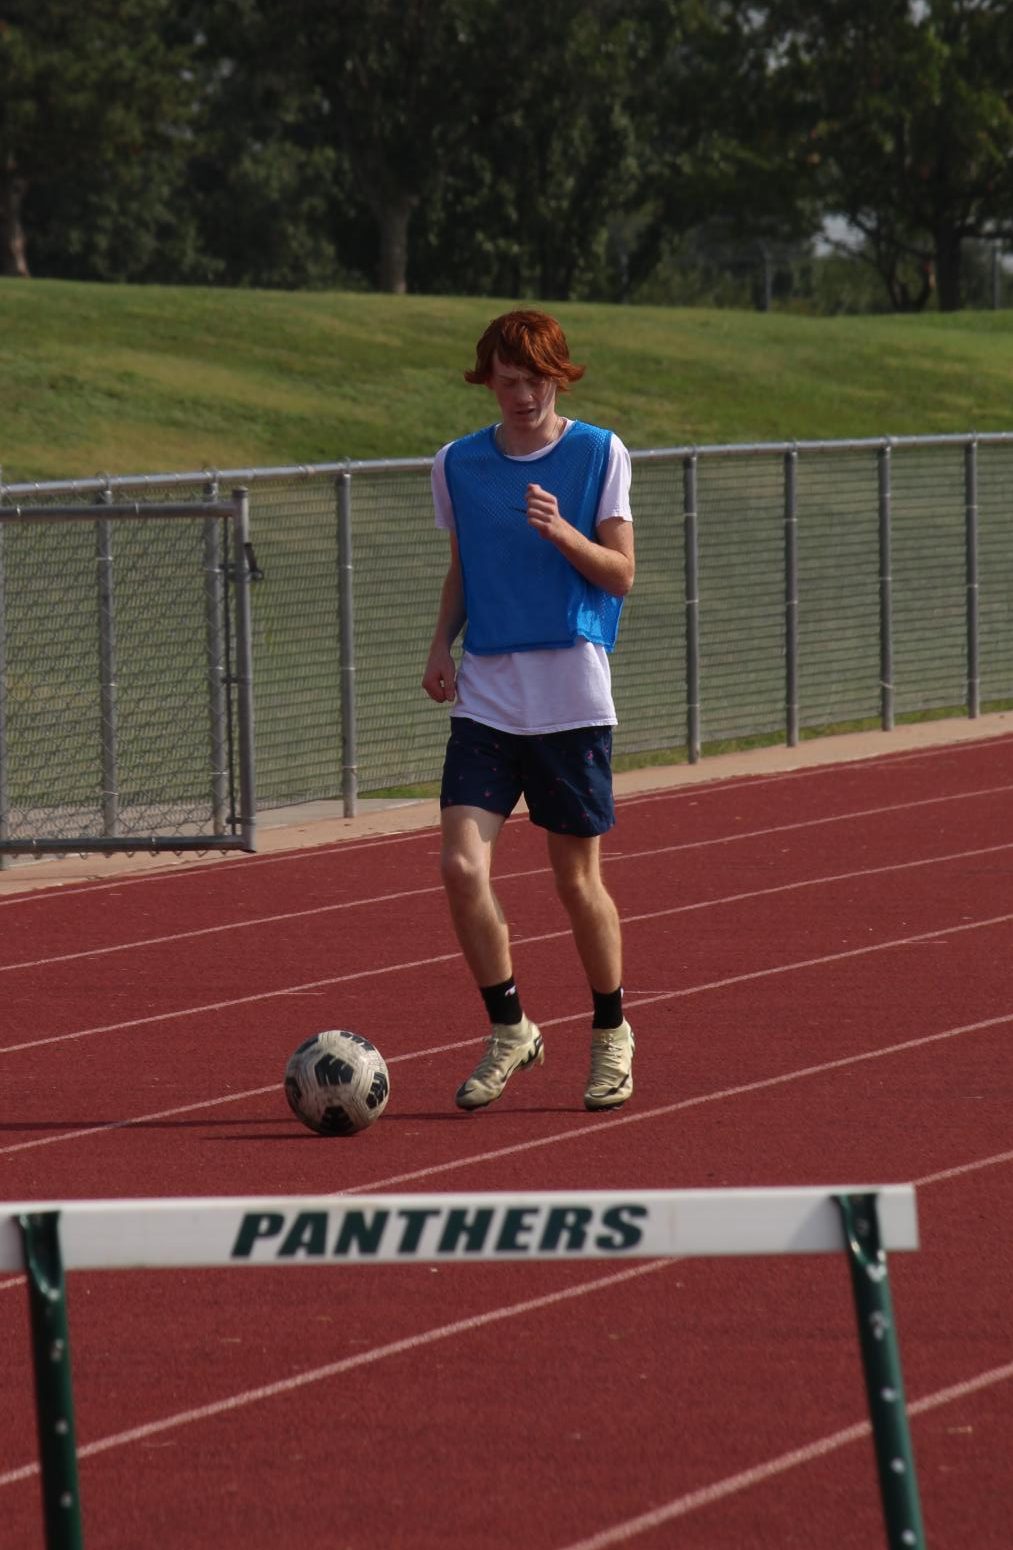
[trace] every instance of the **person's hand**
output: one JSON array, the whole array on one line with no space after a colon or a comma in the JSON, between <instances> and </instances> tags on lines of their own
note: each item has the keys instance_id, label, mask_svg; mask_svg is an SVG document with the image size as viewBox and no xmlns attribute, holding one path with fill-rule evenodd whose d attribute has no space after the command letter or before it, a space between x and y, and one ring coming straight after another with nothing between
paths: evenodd
<instances>
[{"instance_id":1,"label":"person's hand","mask_svg":"<svg viewBox=\"0 0 1013 1550\"><path fill-rule=\"evenodd\" d=\"M429 697L438 703L452 703L456 697L456 673L453 658L449 650L445 648L434 648L430 653L422 679L422 686Z\"/></svg>"},{"instance_id":2,"label":"person's hand","mask_svg":"<svg viewBox=\"0 0 1013 1550\"><path fill-rule=\"evenodd\" d=\"M571 525L561 516L555 495L534 483L527 486L526 497L527 522L544 538L557 543Z\"/></svg>"}]
</instances>

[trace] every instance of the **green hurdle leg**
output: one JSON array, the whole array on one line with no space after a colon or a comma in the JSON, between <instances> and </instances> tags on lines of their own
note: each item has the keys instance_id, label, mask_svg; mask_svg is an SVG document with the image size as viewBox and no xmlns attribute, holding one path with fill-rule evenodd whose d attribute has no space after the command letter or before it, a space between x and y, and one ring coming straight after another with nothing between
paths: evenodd
<instances>
[{"instance_id":1,"label":"green hurdle leg","mask_svg":"<svg viewBox=\"0 0 1013 1550\"><path fill-rule=\"evenodd\" d=\"M29 1298L42 1488L47 1550L83 1550L64 1276L58 1230L58 1211L20 1215L18 1221L22 1236Z\"/></svg>"},{"instance_id":2,"label":"green hurdle leg","mask_svg":"<svg viewBox=\"0 0 1013 1550\"><path fill-rule=\"evenodd\" d=\"M901 1372L899 1349L887 1276L886 1256L881 1244L875 1194L835 1196L842 1215L856 1310L864 1373L874 1440L889 1550L925 1550L925 1538Z\"/></svg>"}]
</instances>

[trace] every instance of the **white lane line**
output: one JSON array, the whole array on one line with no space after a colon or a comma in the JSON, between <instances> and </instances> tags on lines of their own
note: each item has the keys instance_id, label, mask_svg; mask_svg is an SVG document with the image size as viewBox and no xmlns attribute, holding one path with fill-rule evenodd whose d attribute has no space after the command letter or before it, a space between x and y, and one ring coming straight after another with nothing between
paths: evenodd
<instances>
[{"instance_id":1,"label":"white lane line","mask_svg":"<svg viewBox=\"0 0 1013 1550\"><path fill-rule=\"evenodd\" d=\"M925 1035L872 1051L865 1051L646 1109L610 1116L608 1123L614 1129L799 1081L873 1060L885 1058L1013 1022L1013 1011L991 1018ZM21 1141L0 1148L0 1157L171 1119L183 1115L278 1093L278 1082L241 1092L212 1098L153 1113ZM586 1125L430 1165L408 1172L354 1185L354 1192L374 1191L397 1184L414 1182L547 1146L585 1139L591 1126ZM390 1065L465 1048L476 1042L469 1039L391 1058ZM542 1022L544 1028L587 1018L583 1012ZM664 997L660 995L629 1003L630 1009Z\"/></svg>"},{"instance_id":2,"label":"white lane line","mask_svg":"<svg viewBox=\"0 0 1013 1550\"><path fill-rule=\"evenodd\" d=\"M180 1427L215 1418L329 1379L356 1368L417 1351L441 1341L619 1285L668 1268L678 1260L654 1260L522 1302L501 1306L298 1374L136 1426L80 1446L77 1451L79 1460L129 1445ZM763 1462L569 1546L565 1550L601 1550L759 1484L791 1468L814 1460L870 1434L869 1422L862 1421ZM993 1368L907 1404L909 1416L921 1415L1013 1378L1013 1362ZM39 1464L35 1461L0 1473L0 1488L38 1476Z\"/></svg>"},{"instance_id":3,"label":"white lane line","mask_svg":"<svg viewBox=\"0 0 1013 1550\"><path fill-rule=\"evenodd\" d=\"M977 752L1008 744L1013 738L1013 734L1005 733L993 738L985 738L931 748L871 754L857 759L843 759L818 765L790 768L763 776L740 774L723 778L716 774L707 782L691 782L671 788L654 788L622 798L623 803L650 804L674 796L690 798L703 794L737 792L746 787L753 789L771 784L782 784L788 780L817 777L843 778L854 772L867 773L870 767L908 765L927 761L936 763L944 755L952 753Z\"/></svg>"},{"instance_id":4,"label":"white lane line","mask_svg":"<svg viewBox=\"0 0 1013 1550\"><path fill-rule=\"evenodd\" d=\"M920 1187L948 1181L979 1170L984 1167L1001 1165L1013 1161L1013 1149L987 1158L949 1167L926 1175L914 1182Z\"/></svg>"},{"instance_id":5,"label":"white lane line","mask_svg":"<svg viewBox=\"0 0 1013 1550\"><path fill-rule=\"evenodd\" d=\"M78 1139L95 1134L161 1120L231 1102L277 1093L277 1083L222 1098L216 1098L152 1114L76 1131L67 1136L48 1137L4 1149L11 1152L67 1139ZM640 1118L661 1117L679 1109L736 1097L748 1092L824 1073L827 1066L816 1066L764 1079L756 1083L702 1095L644 1112ZM835 1069L862 1061L900 1053L911 1047L937 1042L1013 1020L1013 1011L1007 1017L942 1032L872 1053L867 1052L839 1059L829 1064ZM920 1186L946 1181L988 1167L1013 1162L1013 1150L932 1173L915 1182ZM510 1152L577 1138L587 1132L569 1131L512 1148L470 1155L453 1166L472 1167L497 1158L505 1150ZM445 1166L435 1165L412 1174L399 1175L390 1180L374 1181L354 1186L355 1194L378 1190L386 1183L401 1183L447 1170ZM16 1276L0 1282L0 1292L24 1285L24 1276ZM452 1045L410 1056L394 1057L403 1060L459 1047ZM616 1117L611 1123L621 1123L623 1117ZM624 1117L631 1121L633 1114Z\"/></svg>"},{"instance_id":6,"label":"white lane line","mask_svg":"<svg viewBox=\"0 0 1013 1550\"><path fill-rule=\"evenodd\" d=\"M625 1110L608 1118L609 1132L715 1103L750 1095L839 1070L952 1040L968 1034L984 1031L1013 1022L1013 1011L996 1017L903 1041L891 1046L835 1058L827 1061L682 1099L644 1110ZM411 1183L560 1143L585 1140L591 1132L588 1125L500 1147L483 1153L458 1158L358 1184L334 1195L384 1190L395 1185ZM1011 1153L1001 1153L981 1163L968 1165L968 1172L980 1166L1000 1164L1011 1158ZM936 1182L933 1176L923 1182Z\"/></svg>"},{"instance_id":7,"label":"white lane line","mask_svg":"<svg viewBox=\"0 0 1013 1550\"><path fill-rule=\"evenodd\" d=\"M125 874L106 881L89 880L64 885L54 882L49 886L28 892L0 897L0 909L58 901L85 893L90 894L130 887L196 878L200 880L211 870L239 867L243 870L282 863L290 864L404 844L427 838L432 842L434 829L420 829L358 840L347 839L309 847L255 855L220 854L202 862L189 861L175 869L167 864L164 870L142 874Z\"/></svg>"},{"instance_id":8,"label":"white lane line","mask_svg":"<svg viewBox=\"0 0 1013 1550\"><path fill-rule=\"evenodd\" d=\"M950 1180L988 1168L1013 1162L1013 1151L1007 1151L927 1174L911 1182L918 1188ZM763 1082L748 1085L747 1091L753 1091L762 1086L776 1085L822 1071L820 1067L768 1079ZM743 1089L738 1088L683 1101L673 1107L689 1107L700 1103L717 1101L722 1098L739 1096ZM389 1181L376 1181L354 1186L354 1193L358 1194L380 1189L387 1183L400 1183L412 1179L416 1175L400 1175ZM476 1166L500 1156L500 1152L487 1152L462 1159L459 1166ZM0 1282L0 1292L24 1285L24 1275L18 1275ZM877 1055L864 1054L840 1059L832 1064L842 1066L866 1059L878 1058ZM975 1030L954 1030L912 1042L921 1044L955 1036L959 1032ZM276 1091L276 1084L244 1094L235 1095L237 1099ZM142 1120L129 1120L97 1128L104 1129L123 1128L131 1124L139 1124ZM570 1139L576 1132L558 1134L543 1144ZM212 1100L206 1103L190 1105L186 1111L215 1106L219 1100ZM647 1118L669 1113L673 1105L640 1116ZM884 1055L895 1053L909 1046L899 1046L877 1053ZM439 1170L434 1169L419 1170L424 1178ZM992 1021L983 1025L974 1025L974 1029L992 1025ZM172 1109L165 1114L174 1114L181 1111ZM527 1149L516 1147L506 1150L513 1151ZM164 1114L150 1117L163 1118ZM86 1131L78 1134L93 1133ZM1013 1020L1012 1014L1007 1020Z\"/></svg>"},{"instance_id":9,"label":"white lane line","mask_svg":"<svg viewBox=\"0 0 1013 1550\"><path fill-rule=\"evenodd\" d=\"M459 958L457 951L360 970L219 1001L46 1036L0 1047L0 1056L75 1041L100 1034L150 1026L179 1018L203 1015L358 981L432 966ZM952 925L925 932L768 967L673 990L666 990L639 1002L677 999L906 947L1013 922L1013 912L998 916ZM539 944L570 936L567 929L514 938L514 947ZM623 926L668 917L686 907L676 905L670 909L623 916Z\"/></svg>"},{"instance_id":10,"label":"white lane line","mask_svg":"<svg viewBox=\"0 0 1013 1550\"><path fill-rule=\"evenodd\" d=\"M260 1097L270 1094L280 1095L281 1087L279 1081L252 1089L220 1095L148 1114L82 1127L75 1130L40 1137L0 1147L0 1156L7 1155L114 1131L156 1123L183 1115ZM476 1040L470 1038L392 1057L386 1062L391 1065L410 1060L424 1058L471 1046ZM286 1117L279 1109L279 1120Z\"/></svg>"},{"instance_id":11,"label":"white lane line","mask_svg":"<svg viewBox=\"0 0 1013 1550\"><path fill-rule=\"evenodd\" d=\"M90 949L20 961L0 965L0 973L31 969L187 941L219 934L276 924L377 905L385 905L402 900L442 893L442 885L436 884L330 903L319 906L217 923L211 926L107 945ZM548 872L549 868L542 867L506 875L508 879L528 877Z\"/></svg>"},{"instance_id":12,"label":"white lane line","mask_svg":"<svg viewBox=\"0 0 1013 1550\"><path fill-rule=\"evenodd\" d=\"M176 1428L202 1421L315 1384L355 1369L412 1352L459 1335L465 1335L489 1325L528 1314L658 1272L674 1261L654 1261L630 1267L568 1288L493 1309L425 1331L292 1376L93 1441L78 1448L77 1455L82 1459L145 1439ZM38 1462L0 1472L0 1488L38 1475Z\"/></svg>"},{"instance_id":13,"label":"white lane line","mask_svg":"<svg viewBox=\"0 0 1013 1550\"><path fill-rule=\"evenodd\" d=\"M213 926L143 938L74 952L0 964L0 973L29 969L211 936L216 934L394 902L404 899L441 894L443 885L436 883L416 888L334 902L302 910L288 911L233 921L216 922ZM941 796L914 802L810 819L792 823L634 851L614 851L604 858L606 866L760 839L768 839L806 829L891 814L957 800L954 796ZM758 897L796 887L812 886L921 865L932 865L1013 848L1009 843L935 857L928 857L827 877L732 896L727 900L704 901L701 907ZM550 867L541 866L496 875L496 884L550 874ZM1001 787L970 793L965 796L986 796L1008 793L1013 787Z\"/></svg>"},{"instance_id":14,"label":"white lane line","mask_svg":"<svg viewBox=\"0 0 1013 1550\"><path fill-rule=\"evenodd\" d=\"M563 1550L607 1550L611 1546L626 1543L639 1536L753 1487L761 1485L793 1468L815 1461L871 1434L870 1422L863 1421L844 1428L677 1498L659 1507L566 1546ZM921 1415L1013 1378L1013 1361L981 1373L970 1379L937 1391L907 1405L909 1416Z\"/></svg>"}]
</instances>

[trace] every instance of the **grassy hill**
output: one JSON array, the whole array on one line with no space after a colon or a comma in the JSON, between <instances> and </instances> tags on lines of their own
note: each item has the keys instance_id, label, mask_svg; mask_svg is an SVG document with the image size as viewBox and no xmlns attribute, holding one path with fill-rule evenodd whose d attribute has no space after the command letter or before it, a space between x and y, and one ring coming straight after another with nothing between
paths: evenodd
<instances>
[{"instance_id":1,"label":"grassy hill","mask_svg":"<svg viewBox=\"0 0 1013 1550\"><path fill-rule=\"evenodd\" d=\"M430 455L443 441L488 421L494 406L482 391L463 384L461 372L472 363L474 341L490 318L515 303L503 300L108 286L32 280L0 280L0 466L4 481L338 461L342 459ZM552 307L567 331L573 355L590 369L566 403L571 412L614 428L632 447L1013 429L1013 313L965 313L948 316L813 318L792 314L560 304Z\"/></svg>"}]
</instances>

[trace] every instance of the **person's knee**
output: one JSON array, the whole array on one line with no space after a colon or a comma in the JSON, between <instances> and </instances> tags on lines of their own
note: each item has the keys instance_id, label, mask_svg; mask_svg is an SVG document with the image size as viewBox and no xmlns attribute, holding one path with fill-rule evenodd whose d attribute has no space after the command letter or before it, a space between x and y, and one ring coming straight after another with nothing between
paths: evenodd
<instances>
[{"instance_id":1,"label":"person's knee","mask_svg":"<svg viewBox=\"0 0 1013 1550\"><path fill-rule=\"evenodd\" d=\"M555 875L555 885L558 897L569 914L583 914L600 906L604 889L596 870L588 866L558 870Z\"/></svg>"},{"instance_id":2,"label":"person's knee","mask_svg":"<svg viewBox=\"0 0 1013 1550\"><path fill-rule=\"evenodd\" d=\"M440 863L441 877L445 891L451 898L466 901L480 897L486 885L486 870L484 864L465 850L454 847L446 847L441 853Z\"/></svg>"}]
</instances>

